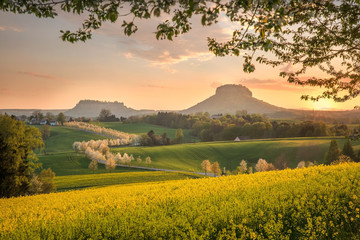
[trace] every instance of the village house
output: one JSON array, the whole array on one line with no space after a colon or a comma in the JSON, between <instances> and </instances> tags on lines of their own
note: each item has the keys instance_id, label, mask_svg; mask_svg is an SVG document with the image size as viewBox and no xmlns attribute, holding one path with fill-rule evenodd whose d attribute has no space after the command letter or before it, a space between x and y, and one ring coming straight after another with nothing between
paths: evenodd
<instances>
[{"instance_id":1,"label":"village house","mask_svg":"<svg viewBox=\"0 0 360 240\"><path fill-rule=\"evenodd\" d=\"M41 119L40 121L40 125L44 125L48 124L48 119Z\"/></svg>"},{"instance_id":2,"label":"village house","mask_svg":"<svg viewBox=\"0 0 360 240\"><path fill-rule=\"evenodd\" d=\"M40 124L39 120L35 119L37 118L32 118L29 123L31 125L39 125Z\"/></svg>"}]
</instances>

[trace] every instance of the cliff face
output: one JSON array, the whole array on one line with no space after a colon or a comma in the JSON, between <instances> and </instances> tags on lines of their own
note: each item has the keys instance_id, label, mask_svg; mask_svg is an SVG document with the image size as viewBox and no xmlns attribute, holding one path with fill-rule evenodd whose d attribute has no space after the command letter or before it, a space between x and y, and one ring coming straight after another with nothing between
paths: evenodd
<instances>
[{"instance_id":1,"label":"cliff face","mask_svg":"<svg viewBox=\"0 0 360 240\"><path fill-rule=\"evenodd\" d=\"M209 112L210 114L227 113L234 114L238 111L245 110L249 113L257 113L262 114L267 113L271 113L284 110L284 109L270 104L260 100L252 97L252 93L247 87L240 85L224 85L217 88L215 95L214 95L203 101L185 110L181 111L183 113Z\"/></svg>"},{"instance_id":2,"label":"cliff face","mask_svg":"<svg viewBox=\"0 0 360 240\"><path fill-rule=\"evenodd\" d=\"M229 84L228 85L224 85L217 88L216 91L215 95L219 96L223 96L225 97L230 95L231 96L237 96L252 97L252 92L246 87L241 85Z\"/></svg>"}]
</instances>

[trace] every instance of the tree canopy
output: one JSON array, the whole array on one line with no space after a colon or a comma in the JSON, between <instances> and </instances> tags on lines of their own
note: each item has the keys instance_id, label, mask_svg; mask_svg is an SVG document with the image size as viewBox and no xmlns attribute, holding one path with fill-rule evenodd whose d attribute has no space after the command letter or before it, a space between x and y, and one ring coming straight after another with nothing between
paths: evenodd
<instances>
[{"instance_id":1,"label":"tree canopy","mask_svg":"<svg viewBox=\"0 0 360 240\"><path fill-rule=\"evenodd\" d=\"M360 10L360 0L325 1L321 0L246 0L242 1L234 0L223 1L219 0L115 0L44 0L38 1L0 1L0 10L22 14L32 14L40 18L55 18L61 11L84 16L83 24L77 31L61 30L63 40L71 42L86 41L92 37L92 31L101 28L103 23L122 21L122 27L125 35L130 35L136 32L138 28L136 20L163 16L162 21L158 24L155 34L157 39L172 39L191 30L192 25L191 20L195 15L201 16L201 24L207 26L217 23L221 17L225 17L237 26L230 40L223 42L219 42L214 38L208 37L208 48L217 56L235 55L244 57L243 68L245 72L253 72L255 68L254 62L277 66L285 64L289 66L296 66L294 71L285 70L279 74L287 78L289 82L294 84L316 86L325 88L322 94L315 96L303 95L302 98L316 100L320 98L331 98L337 101L344 101L357 97L360 92L360 26L359 22ZM317 77L304 78L306 71L315 66L324 72L324 77ZM271 54L263 55L266 51Z\"/></svg>"},{"instance_id":2,"label":"tree canopy","mask_svg":"<svg viewBox=\"0 0 360 240\"><path fill-rule=\"evenodd\" d=\"M38 166L35 162L37 159L33 151L33 149L41 147L44 145L40 132L37 128L26 126L24 122L18 121L9 116L0 114L0 197L7 197L23 195L28 192L33 171Z\"/></svg>"},{"instance_id":3,"label":"tree canopy","mask_svg":"<svg viewBox=\"0 0 360 240\"><path fill-rule=\"evenodd\" d=\"M66 123L66 118L63 112L60 112L57 117L57 121L62 125L64 124L65 121Z\"/></svg>"},{"instance_id":4,"label":"tree canopy","mask_svg":"<svg viewBox=\"0 0 360 240\"><path fill-rule=\"evenodd\" d=\"M344 144L342 151L342 154L349 157L353 160L355 160L356 159L355 154L355 153L351 144L350 139L347 139L347 140Z\"/></svg>"},{"instance_id":5,"label":"tree canopy","mask_svg":"<svg viewBox=\"0 0 360 240\"><path fill-rule=\"evenodd\" d=\"M184 136L183 132L181 128L178 128L175 135L174 142L177 143L183 143L184 137Z\"/></svg>"},{"instance_id":6,"label":"tree canopy","mask_svg":"<svg viewBox=\"0 0 360 240\"><path fill-rule=\"evenodd\" d=\"M336 140L332 140L330 143L329 149L327 153L325 158L325 162L324 163L328 165L337 160L341 154L341 152L339 148Z\"/></svg>"}]
</instances>

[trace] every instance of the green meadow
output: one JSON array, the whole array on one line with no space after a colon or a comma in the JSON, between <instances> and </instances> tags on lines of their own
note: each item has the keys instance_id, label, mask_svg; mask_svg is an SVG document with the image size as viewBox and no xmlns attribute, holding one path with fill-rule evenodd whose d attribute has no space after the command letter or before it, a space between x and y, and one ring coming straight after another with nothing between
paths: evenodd
<instances>
[{"instance_id":1,"label":"green meadow","mask_svg":"<svg viewBox=\"0 0 360 240\"><path fill-rule=\"evenodd\" d=\"M50 131L51 133L49 138L44 141L45 147L39 151L37 151L37 157L38 157L43 169L51 168L56 174L56 176L75 175L85 174L89 174L92 172L88 169L89 161L84 155L75 153L72 147L73 142L78 141L88 141L92 139L96 140L99 139L104 139L104 137L99 135L67 127L55 126L51 126ZM99 165L99 169L95 173L104 173L108 172L103 165ZM114 171L121 172L138 171L133 169L123 169L119 168Z\"/></svg>"},{"instance_id":2,"label":"green meadow","mask_svg":"<svg viewBox=\"0 0 360 240\"><path fill-rule=\"evenodd\" d=\"M298 138L276 139L252 140L237 142L206 142L156 147L129 147L112 149L113 152L117 152L131 154L135 157L139 156L143 158L150 155L152 162L151 167L190 171L201 171L200 163L206 158L212 162L218 161L221 167L226 167L226 169L233 170L238 166L241 160L246 160L250 165L254 166L260 157L265 159L269 162L274 163L280 158L288 162L288 167L295 168L300 161L311 161L319 164L323 163L324 158L329 147L330 141L334 138ZM343 137L336 138L341 149L345 141ZM355 149L360 147L358 142L353 142Z\"/></svg>"},{"instance_id":3,"label":"green meadow","mask_svg":"<svg viewBox=\"0 0 360 240\"><path fill-rule=\"evenodd\" d=\"M38 155L39 161L42 165L43 169L51 168L56 174L56 176L79 175L94 174L88 167L90 160L82 154L76 154L75 152L71 151L72 152L54 154L42 155ZM145 170L140 170L132 168L124 168L118 167L112 171L117 173L124 172L130 172L147 171ZM98 164L98 170L95 171L95 174L100 174L106 173L110 172L104 168L106 167L102 164Z\"/></svg>"},{"instance_id":4,"label":"green meadow","mask_svg":"<svg viewBox=\"0 0 360 240\"><path fill-rule=\"evenodd\" d=\"M88 167L90 160L83 155L75 153L72 147L73 142L78 141L88 141L92 139L104 139L104 137L99 135L67 127L55 126L50 127L51 134L49 138L44 141L45 147L41 150L36 152L43 169L51 168L56 173L55 181L58 191L63 191L70 190L121 184L130 184L146 182L154 182L172 180L176 180L203 177L200 175L190 173L150 171L142 169L118 167L110 173L103 164L98 164L98 169L93 173ZM39 168L37 172L42 171Z\"/></svg>"},{"instance_id":5,"label":"green meadow","mask_svg":"<svg viewBox=\"0 0 360 240\"><path fill-rule=\"evenodd\" d=\"M144 147L129 147L113 148L111 152L118 153L116 152L131 154L136 158L139 156L144 160L139 164L135 161L131 164L141 166L147 166L144 161L147 156L151 156L152 162L149 167L194 172L198 172L202 171L200 163L206 158L212 162L218 161L221 168L225 167L228 170L234 170L239 164L242 159L246 160L250 166L254 166L260 157L265 159L269 162L274 163L279 159L285 160L290 168L295 168L299 162L303 160L315 162L319 164L322 164L332 138L328 137L323 138L298 138L276 139L250 140L235 142L200 142L166 146ZM58 126L56 127L51 127L51 135L49 139L45 140L45 148L38 154L39 162L41 162L44 169L51 168L56 174L56 178L63 179L67 176L71 176L68 181L70 188L82 188L92 186L119 184L125 182L126 176L118 175L105 176L110 172L105 169L104 165L100 164L94 174L88 167L90 160L83 155L75 153L72 147L73 141L104 139L102 136L71 128ZM104 123L109 127L119 130L135 133L138 126L138 133L150 128L156 132L167 128L160 127L157 129L148 124L138 124ZM111 174L130 173L136 174L139 172L149 174L148 170L121 167L117 167ZM154 177L154 181L159 181L159 176L148 175L148 177L144 177L144 181L150 181L149 178ZM339 137L336 139L340 148L342 148L345 138ZM354 147L357 151L360 147L358 142L353 142ZM168 179L175 179L179 178L179 174L175 174ZM66 184L60 185L58 190L65 189ZM139 182L139 178L134 180L128 180L133 183ZM82 177L85 182L77 183ZM177 129L169 129L175 132ZM94 176L99 174L99 178ZM183 174L182 178L187 178Z\"/></svg>"},{"instance_id":6,"label":"green meadow","mask_svg":"<svg viewBox=\"0 0 360 240\"><path fill-rule=\"evenodd\" d=\"M46 147L41 151L45 151L48 154L61 153L65 153L69 152L73 150L72 145L75 141L88 141L92 139L96 140L99 139L106 139L103 136L87 132L72 128L59 126L50 126L50 137L44 141Z\"/></svg>"}]
</instances>

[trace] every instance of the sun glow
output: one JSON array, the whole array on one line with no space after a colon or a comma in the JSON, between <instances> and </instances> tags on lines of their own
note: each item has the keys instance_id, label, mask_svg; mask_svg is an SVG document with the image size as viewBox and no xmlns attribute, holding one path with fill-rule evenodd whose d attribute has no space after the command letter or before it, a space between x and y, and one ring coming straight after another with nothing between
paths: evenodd
<instances>
[{"instance_id":1,"label":"sun glow","mask_svg":"<svg viewBox=\"0 0 360 240\"><path fill-rule=\"evenodd\" d=\"M334 106L334 101L330 99L321 99L318 101L316 101L312 103L313 107L313 109L318 110L329 110L333 108Z\"/></svg>"}]
</instances>

